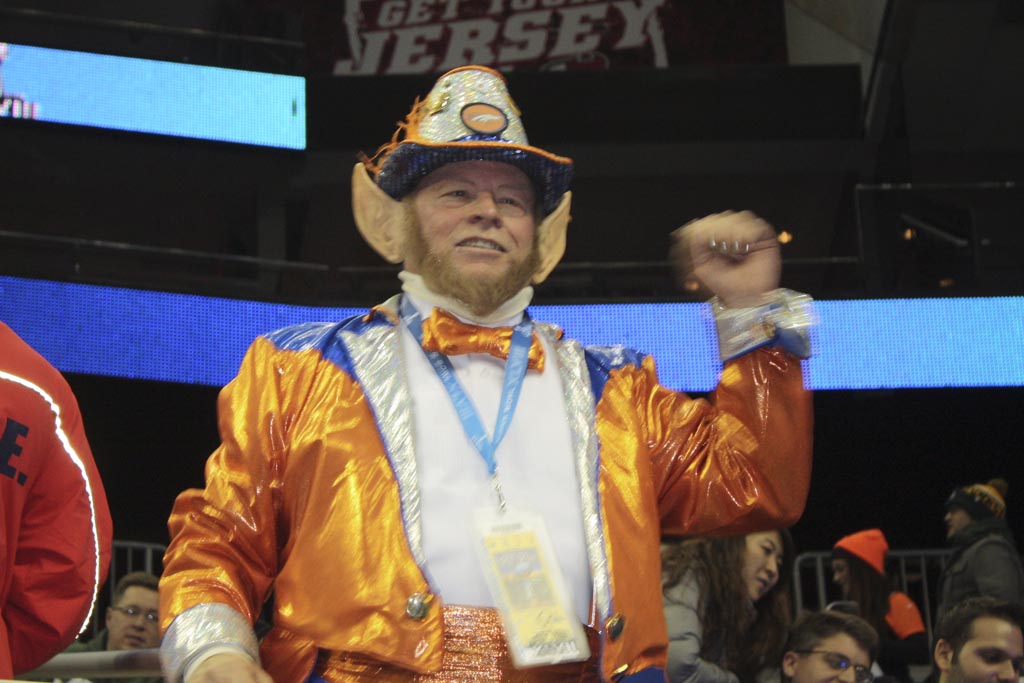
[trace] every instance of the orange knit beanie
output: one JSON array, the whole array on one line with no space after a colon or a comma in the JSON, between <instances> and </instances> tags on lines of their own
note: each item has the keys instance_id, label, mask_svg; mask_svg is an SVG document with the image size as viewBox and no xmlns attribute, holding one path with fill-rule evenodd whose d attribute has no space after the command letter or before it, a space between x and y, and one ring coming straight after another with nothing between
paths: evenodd
<instances>
[{"instance_id":1,"label":"orange knit beanie","mask_svg":"<svg viewBox=\"0 0 1024 683\"><path fill-rule=\"evenodd\" d=\"M864 561L880 574L885 576L885 560L889 547L883 532L879 529L869 529L848 535L842 538L835 544L834 549L843 551Z\"/></svg>"}]
</instances>

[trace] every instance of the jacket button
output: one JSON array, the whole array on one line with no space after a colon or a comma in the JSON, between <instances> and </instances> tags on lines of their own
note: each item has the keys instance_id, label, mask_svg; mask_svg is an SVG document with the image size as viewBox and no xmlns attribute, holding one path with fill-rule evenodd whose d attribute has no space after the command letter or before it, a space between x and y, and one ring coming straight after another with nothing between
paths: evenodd
<instances>
[{"instance_id":1,"label":"jacket button","mask_svg":"<svg viewBox=\"0 0 1024 683\"><path fill-rule=\"evenodd\" d=\"M405 610L406 614L413 619L420 620L424 619L428 615L430 604L434 597L426 593L415 593L407 599Z\"/></svg>"},{"instance_id":2,"label":"jacket button","mask_svg":"<svg viewBox=\"0 0 1024 683\"><path fill-rule=\"evenodd\" d=\"M625 619L619 614L615 614L607 620L605 624L606 630L611 640L614 641L618 639L622 633L625 625Z\"/></svg>"}]
</instances>

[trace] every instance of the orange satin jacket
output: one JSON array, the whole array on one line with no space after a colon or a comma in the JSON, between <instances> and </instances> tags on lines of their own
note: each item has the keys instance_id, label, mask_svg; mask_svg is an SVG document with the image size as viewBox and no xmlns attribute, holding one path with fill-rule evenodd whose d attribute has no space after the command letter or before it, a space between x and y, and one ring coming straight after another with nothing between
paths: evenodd
<instances>
[{"instance_id":1,"label":"orange satin jacket","mask_svg":"<svg viewBox=\"0 0 1024 683\"><path fill-rule=\"evenodd\" d=\"M262 664L278 683L300 683L309 675L318 649L359 653L418 672L437 671L443 656L443 626L438 595L424 618L412 618L406 611L408 597L433 591L424 576L409 398L399 360L396 317L383 308L343 323L297 325L258 339L250 348L236 378L220 393L219 418L223 442L206 463L206 489L181 493L169 521L171 536L160 593L163 628L184 610L203 603L224 603L254 622L272 588L274 596L274 627L260 645ZM659 543L662 534L728 534L791 524L801 515L809 486L812 431L811 395L803 387L799 360L784 351L762 348L727 363L711 400L693 399L658 385L653 360L623 347L585 347L562 338L556 327L539 323L535 329L555 340L557 360L545 370L560 372L577 462L593 586L592 626L601 634L601 669L605 679L665 665L667 639L662 610Z\"/></svg>"}]
</instances>

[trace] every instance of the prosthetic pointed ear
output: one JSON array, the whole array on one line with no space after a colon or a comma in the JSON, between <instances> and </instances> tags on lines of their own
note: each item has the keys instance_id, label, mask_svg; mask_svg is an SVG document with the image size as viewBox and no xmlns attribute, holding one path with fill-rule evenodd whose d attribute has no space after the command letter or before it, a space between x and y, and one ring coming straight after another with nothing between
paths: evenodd
<instances>
[{"instance_id":1,"label":"prosthetic pointed ear","mask_svg":"<svg viewBox=\"0 0 1024 683\"><path fill-rule=\"evenodd\" d=\"M533 284L538 284L544 281L561 259L565 252L567 228L570 221L571 193L567 191L563 195L559 204L555 210L544 219L538 228L538 247L540 263L531 280Z\"/></svg>"},{"instance_id":2,"label":"prosthetic pointed ear","mask_svg":"<svg viewBox=\"0 0 1024 683\"><path fill-rule=\"evenodd\" d=\"M363 163L356 163L352 176L352 203L355 222L360 233L369 245L389 263L401 263L404 258L404 237L403 222L405 210L401 202L392 198L376 185Z\"/></svg>"}]
</instances>

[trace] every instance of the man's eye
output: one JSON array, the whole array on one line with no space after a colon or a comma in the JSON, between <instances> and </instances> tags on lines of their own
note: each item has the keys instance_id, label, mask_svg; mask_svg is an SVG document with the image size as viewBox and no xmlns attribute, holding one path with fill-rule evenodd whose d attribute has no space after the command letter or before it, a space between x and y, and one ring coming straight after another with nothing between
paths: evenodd
<instances>
[{"instance_id":1,"label":"man's eye","mask_svg":"<svg viewBox=\"0 0 1024 683\"><path fill-rule=\"evenodd\" d=\"M998 664L1007 659L1004 653L991 651L985 651L981 653L981 657L987 664Z\"/></svg>"}]
</instances>

